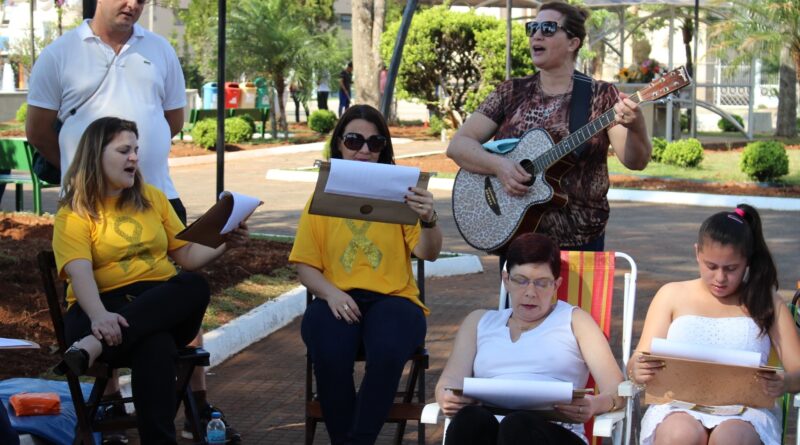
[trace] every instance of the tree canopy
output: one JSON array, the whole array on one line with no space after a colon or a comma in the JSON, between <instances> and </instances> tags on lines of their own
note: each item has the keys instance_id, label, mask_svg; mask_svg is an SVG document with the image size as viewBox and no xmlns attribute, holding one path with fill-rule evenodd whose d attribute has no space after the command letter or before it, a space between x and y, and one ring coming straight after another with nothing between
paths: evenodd
<instances>
[{"instance_id":1,"label":"tree canopy","mask_svg":"<svg viewBox=\"0 0 800 445\"><path fill-rule=\"evenodd\" d=\"M415 98L426 104L430 110L449 119L454 127L458 126L465 118L505 77L505 22L496 18L479 15L474 12L454 12L443 6L436 6L416 13L409 30L398 75L396 87L399 97ZM520 23L514 23L512 27L512 76L523 76L534 73L528 49L528 40ZM401 21L395 21L389 24L381 40L381 55L388 65Z\"/></svg>"}]
</instances>

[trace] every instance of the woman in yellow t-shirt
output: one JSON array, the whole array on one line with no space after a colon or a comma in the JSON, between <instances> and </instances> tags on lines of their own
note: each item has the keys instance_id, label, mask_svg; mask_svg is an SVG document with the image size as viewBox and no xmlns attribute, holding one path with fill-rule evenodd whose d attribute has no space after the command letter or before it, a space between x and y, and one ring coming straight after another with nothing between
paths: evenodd
<instances>
[{"instance_id":1,"label":"woman in yellow t-shirt","mask_svg":"<svg viewBox=\"0 0 800 445\"><path fill-rule=\"evenodd\" d=\"M208 284L202 276L192 272L217 258L229 248L243 245L249 237L245 223L228 235L226 243L215 249L174 238L183 226L164 194L154 187L144 184L138 165L138 131L135 123L112 117L98 119L88 126L81 139L74 159L64 177L64 191L55 220L53 246L58 270L68 281L67 299L70 307L65 315L66 340L73 343L56 369L63 372L68 368L80 376L99 357L113 365L127 364L132 370L134 399L141 442L149 444L173 444L177 441L173 421L176 410L175 389L175 360L177 349L188 344L198 331L210 296ZM178 273L170 259L183 269Z\"/></svg>"},{"instance_id":2,"label":"woman in yellow t-shirt","mask_svg":"<svg viewBox=\"0 0 800 445\"><path fill-rule=\"evenodd\" d=\"M373 444L386 419L405 363L417 347L423 344L426 331L425 315L429 312L420 301L410 262L411 255L427 260L436 260L441 249L442 235L436 224L437 218L432 193L412 186L406 196L407 205L419 215L419 224L409 225L380 223L308 214L308 205L301 216L290 260L296 264L301 282L317 297L308 307L303 319L301 330L314 366L319 398L332 444ZM367 105L357 105L348 109L339 120L331 138L331 158L394 164L392 143L386 122L377 110ZM366 372L357 394L353 380L353 371L356 355L362 345L366 354Z\"/></svg>"}]
</instances>

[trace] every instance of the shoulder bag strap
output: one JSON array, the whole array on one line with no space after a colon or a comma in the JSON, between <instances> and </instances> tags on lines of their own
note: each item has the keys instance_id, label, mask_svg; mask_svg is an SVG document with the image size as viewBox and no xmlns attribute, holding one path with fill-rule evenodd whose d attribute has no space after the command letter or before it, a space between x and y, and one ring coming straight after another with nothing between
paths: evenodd
<instances>
[{"instance_id":1,"label":"shoulder bag strap","mask_svg":"<svg viewBox=\"0 0 800 445\"><path fill-rule=\"evenodd\" d=\"M573 75L573 86L570 104L569 130L570 134L575 132L588 123L590 115L592 90L592 79L584 74L576 70ZM579 157L582 155L586 147L585 143L575 149L574 153Z\"/></svg>"}]
</instances>

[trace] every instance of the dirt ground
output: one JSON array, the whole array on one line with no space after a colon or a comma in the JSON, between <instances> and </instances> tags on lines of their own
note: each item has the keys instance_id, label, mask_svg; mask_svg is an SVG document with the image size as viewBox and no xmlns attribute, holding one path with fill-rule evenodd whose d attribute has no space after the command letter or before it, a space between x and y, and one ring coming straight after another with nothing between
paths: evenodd
<instances>
[{"instance_id":1,"label":"dirt ground","mask_svg":"<svg viewBox=\"0 0 800 445\"><path fill-rule=\"evenodd\" d=\"M0 379L15 377L35 377L45 372L58 361L56 342L36 262L37 252L51 248L52 219L25 214L0 214L0 337L27 339L38 343L42 349L19 351L0 351ZM213 293L234 285L257 273L267 274L274 269L286 266L291 245L264 240L252 239L248 246L225 253L225 261L217 261L202 271L209 283Z\"/></svg>"},{"instance_id":2,"label":"dirt ground","mask_svg":"<svg viewBox=\"0 0 800 445\"><path fill-rule=\"evenodd\" d=\"M775 197L800 196L800 186L776 186L766 187L753 183L739 183L735 182L719 183L714 183L697 181L659 178L643 178L630 175L611 175L610 180L612 188L628 188L650 190L673 191L738 195L771 196ZM398 164L421 167L428 171L454 173L458 171L457 165L443 154L417 158L408 158L396 160ZM791 148L800 148L795 146Z\"/></svg>"}]
</instances>

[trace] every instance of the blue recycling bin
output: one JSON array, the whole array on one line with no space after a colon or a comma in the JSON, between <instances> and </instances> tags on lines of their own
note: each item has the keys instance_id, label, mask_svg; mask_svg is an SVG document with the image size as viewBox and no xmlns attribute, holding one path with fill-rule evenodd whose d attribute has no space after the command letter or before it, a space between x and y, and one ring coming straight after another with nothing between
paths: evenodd
<instances>
[{"instance_id":1,"label":"blue recycling bin","mask_svg":"<svg viewBox=\"0 0 800 445\"><path fill-rule=\"evenodd\" d=\"M203 108L206 109L213 109L217 108L217 101L218 87L216 82L209 82L204 84L202 88Z\"/></svg>"}]
</instances>

